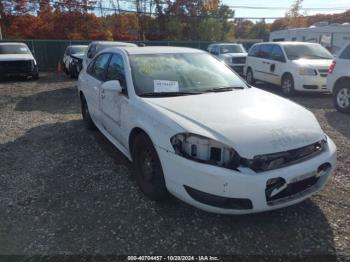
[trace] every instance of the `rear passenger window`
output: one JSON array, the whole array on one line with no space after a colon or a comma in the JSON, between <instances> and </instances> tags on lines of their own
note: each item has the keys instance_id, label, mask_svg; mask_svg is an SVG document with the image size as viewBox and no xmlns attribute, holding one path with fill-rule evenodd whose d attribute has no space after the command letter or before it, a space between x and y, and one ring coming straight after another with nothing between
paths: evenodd
<instances>
[{"instance_id":1,"label":"rear passenger window","mask_svg":"<svg viewBox=\"0 0 350 262\"><path fill-rule=\"evenodd\" d=\"M97 79L101 81L104 81L105 77L106 69L110 56L110 54L101 54L89 65L88 69L88 73Z\"/></svg>"},{"instance_id":2,"label":"rear passenger window","mask_svg":"<svg viewBox=\"0 0 350 262\"><path fill-rule=\"evenodd\" d=\"M260 52L259 50L259 55L258 55L260 58L269 59L271 58L272 45L268 44L264 44L266 45L261 45Z\"/></svg>"},{"instance_id":3,"label":"rear passenger window","mask_svg":"<svg viewBox=\"0 0 350 262\"><path fill-rule=\"evenodd\" d=\"M350 45L348 45L341 54L340 57L342 59L350 59Z\"/></svg>"}]
</instances>

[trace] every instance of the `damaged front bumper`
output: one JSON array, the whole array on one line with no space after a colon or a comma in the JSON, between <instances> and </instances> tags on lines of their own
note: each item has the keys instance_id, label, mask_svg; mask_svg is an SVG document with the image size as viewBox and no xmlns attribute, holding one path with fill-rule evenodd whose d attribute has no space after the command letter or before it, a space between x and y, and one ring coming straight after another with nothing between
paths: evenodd
<instances>
[{"instance_id":1,"label":"damaged front bumper","mask_svg":"<svg viewBox=\"0 0 350 262\"><path fill-rule=\"evenodd\" d=\"M335 168L336 164L336 147L331 139L328 138L326 148L319 154L312 158L281 168L258 173L247 167L242 167L237 170L231 170L206 164L195 162L174 154L156 146L163 169L167 187L170 193L182 200L196 207L210 212L228 214L241 214L261 212L280 208L295 204L304 200L322 189L327 182Z\"/></svg>"}]
</instances>

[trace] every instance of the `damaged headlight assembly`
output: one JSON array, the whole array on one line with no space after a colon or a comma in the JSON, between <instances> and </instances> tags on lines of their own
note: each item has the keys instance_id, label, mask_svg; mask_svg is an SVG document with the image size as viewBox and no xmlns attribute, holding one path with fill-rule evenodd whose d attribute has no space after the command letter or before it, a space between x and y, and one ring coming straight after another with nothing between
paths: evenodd
<instances>
[{"instance_id":1,"label":"damaged headlight assembly","mask_svg":"<svg viewBox=\"0 0 350 262\"><path fill-rule=\"evenodd\" d=\"M190 133L181 133L171 137L170 141L173 147L176 154L188 159L198 162L217 166L234 170L236 170L240 164L241 159L237 152L233 148L215 140L199 135L194 134Z\"/></svg>"}]
</instances>

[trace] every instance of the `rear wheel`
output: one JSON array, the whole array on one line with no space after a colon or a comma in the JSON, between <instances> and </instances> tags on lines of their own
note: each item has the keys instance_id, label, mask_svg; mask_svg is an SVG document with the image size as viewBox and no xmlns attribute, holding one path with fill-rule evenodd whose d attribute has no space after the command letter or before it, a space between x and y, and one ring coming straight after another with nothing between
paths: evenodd
<instances>
[{"instance_id":1,"label":"rear wheel","mask_svg":"<svg viewBox=\"0 0 350 262\"><path fill-rule=\"evenodd\" d=\"M255 81L253 73L251 68L248 68L247 70L246 79L247 83L251 85L254 85L255 83Z\"/></svg>"},{"instance_id":2,"label":"rear wheel","mask_svg":"<svg viewBox=\"0 0 350 262\"><path fill-rule=\"evenodd\" d=\"M291 96L295 94L294 83L293 77L289 74L287 74L283 76L281 85L283 94L286 96Z\"/></svg>"},{"instance_id":3,"label":"rear wheel","mask_svg":"<svg viewBox=\"0 0 350 262\"><path fill-rule=\"evenodd\" d=\"M96 128L96 127L91 118L88 107L87 103L85 99L86 98L82 98L81 103L81 107L82 115L85 127L90 130L95 130Z\"/></svg>"},{"instance_id":4,"label":"rear wheel","mask_svg":"<svg viewBox=\"0 0 350 262\"><path fill-rule=\"evenodd\" d=\"M342 83L337 84L335 88L334 89L333 96L333 100L335 108L339 111L343 113L350 114L350 85L344 82L340 82Z\"/></svg>"},{"instance_id":5,"label":"rear wheel","mask_svg":"<svg viewBox=\"0 0 350 262\"><path fill-rule=\"evenodd\" d=\"M161 164L157 153L154 147L152 142L147 135L141 133L135 137L132 149L133 162L136 173L136 178L138 185L143 193L148 197L153 200L158 201L166 199L169 195L169 194L166 188L164 176Z\"/></svg>"}]
</instances>

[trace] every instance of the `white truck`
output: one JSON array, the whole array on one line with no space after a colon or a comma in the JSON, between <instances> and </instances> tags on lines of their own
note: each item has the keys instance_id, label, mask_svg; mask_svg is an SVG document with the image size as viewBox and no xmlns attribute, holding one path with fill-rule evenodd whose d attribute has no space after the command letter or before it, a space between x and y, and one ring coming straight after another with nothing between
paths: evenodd
<instances>
[{"instance_id":1,"label":"white truck","mask_svg":"<svg viewBox=\"0 0 350 262\"><path fill-rule=\"evenodd\" d=\"M350 39L350 24L348 23L340 24L336 23L332 24L328 24L327 22L321 22L307 28L297 28L275 31L270 33L270 41L273 42L291 41L306 42L319 43L329 50L333 54L337 54L344 46Z\"/></svg>"}]
</instances>

